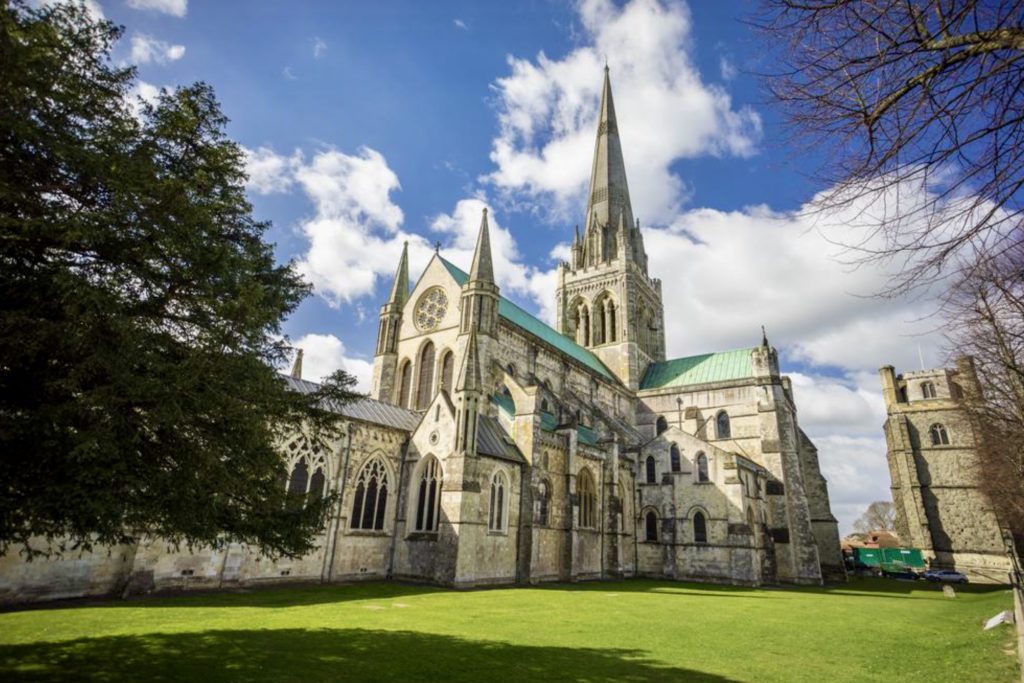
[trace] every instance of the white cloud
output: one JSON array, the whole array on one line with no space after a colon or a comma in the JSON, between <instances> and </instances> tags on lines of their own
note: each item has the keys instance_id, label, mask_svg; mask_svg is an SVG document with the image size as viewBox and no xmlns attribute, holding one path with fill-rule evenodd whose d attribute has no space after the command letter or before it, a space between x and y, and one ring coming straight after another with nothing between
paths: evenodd
<instances>
[{"instance_id":1,"label":"white cloud","mask_svg":"<svg viewBox=\"0 0 1024 683\"><path fill-rule=\"evenodd\" d=\"M174 45L145 34L138 33L131 36L131 47L130 60L139 65L155 62L161 64L180 59L184 56L186 48L182 45Z\"/></svg>"},{"instance_id":2,"label":"white cloud","mask_svg":"<svg viewBox=\"0 0 1024 683\"><path fill-rule=\"evenodd\" d=\"M860 516L872 501L891 499L889 474L885 456L886 450L885 440L881 435L870 437L854 437L837 434L816 437L815 441L818 448L821 470L827 480L832 511L840 523L840 534L850 534L853 521Z\"/></svg>"},{"instance_id":3,"label":"white cloud","mask_svg":"<svg viewBox=\"0 0 1024 683\"><path fill-rule=\"evenodd\" d=\"M358 381L356 390L364 393L370 390L372 382L372 362L361 358L350 356L343 342L335 335L315 334L308 334L293 341L292 345L303 350L303 379L319 382L335 371L341 369L353 375Z\"/></svg>"},{"instance_id":4,"label":"white cloud","mask_svg":"<svg viewBox=\"0 0 1024 683\"><path fill-rule=\"evenodd\" d=\"M319 59L326 53L328 46L325 41L318 37L313 37L313 55L315 59Z\"/></svg>"},{"instance_id":5,"label":"white cloud","mask_svg":"<svg viewBox=\"0 0 1024 683\"><path fill-rule=\"evenodd\" d=\"M726 56L722 55L719 60L719 68L722 79L726 81L732 81L738 74L738 70L734 63Z\"/></svg>"},{"instance_id":6,"label":"white cloud","mask_svg":"<svg viewBox=\"0 0 1024 683\"><path fill-rule=\"evenodd\" d=\"M35 0L29 3L35 6L51 6L68 3L82 4L85 8L93 20L103 20L105 17L100 3L95 0Z\"/></svg>"},{"instance_id":7,"label":"white cloud","mask_svg":"<svg viewBox=\"0 0 1024 683\"><path fill-rule=\"evenodd\" d=\"M186 16L188 0L127 0L127 5L135 9L153 11L170 15L175 16L180 18Z\"/></svg>"},{"instance_id":8,"label":"white cloud","mask_svg":"<svg viewBox=\"0 0 1024 683\"><path fill-rule=\"evenodd\" d=\"M142 114L143 104L155 105L156 104L163 89L147 82L138 79L128 93L128 104L136 118L141 120Z\"/></svg>"},{"instance_id":9,"label":"white cloud","mask_svg":"<svg viewBox=\"0 0 1024 683\"><path fill-rule=\"evenodd\" d=\"M297 80L297 76L294 73L291 66L286 66L282 69L282 73L286 79L291 80Z\"/></svg>"},{"instance_id":10,"label":"white cloud","mask_svg":"<svg viewBox=\"0 0 1024 683\"><path fill-rule=\"evenodd\" d=\"M453 22L454 26L462 30L470 30L466 23L462 19L456 18Z\"/></svg>"},{"instance_id":11,"label":"white cloud","mask_svg":"<svg viewBox=\"0 0 1024 683\"><path fill-rule=\"evenodd\" d=\"M246 187L249 191L262 195L289 192L295 184L294 174L301 164L303 159L301 151L297 150L289 157L279 155L270 148L262 146L254 150L243 148L245 156L245 166L248 179Z\"/></svg>"},{"instance_id":12,"label":"white cloud","mask_svg":"<svg viewBox=\"0 0 1024 683\"><path fill-rule=\"evenodd\" d=\"M510 75L496 80L500 133L492 142L491 158L497 168L484 179L514 199L550 200L555 219L579 212L589 172L605 57L611 66L614 97L634 206L646 222L661 223L671 220L686 197L684 181L669 169L675 160L706 155L754 155L761 133L760 115L747 107L736 109L724 88L703 82L690 54L694 41L689 10L682 1L662 4L654 0L636 0L619 9L609 0L584 0L578 6L584 44L557 61L540 52L534 61L509 56Z\"/></svg>"}]
</instances>

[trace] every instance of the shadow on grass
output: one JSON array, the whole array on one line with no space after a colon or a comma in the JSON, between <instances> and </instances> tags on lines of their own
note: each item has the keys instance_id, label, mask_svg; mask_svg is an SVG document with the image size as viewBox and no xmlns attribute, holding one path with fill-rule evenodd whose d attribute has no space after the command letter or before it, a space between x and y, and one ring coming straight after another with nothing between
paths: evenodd
<instances>
[{"instance_id":1,"label":"shadow on grass","mask_svg":"<svg viewBox=\"0 0 1024 683\"><path fill-rule=\"evenodd\" d=\"M119 636L0 647L0 679L7 681L194 681L334 681L414 680L419 681L561 681L565 682L640 681L727 681L731 679L692 670L668 666L645 658L641 651L527 646L415 632L351 629L211 630L197 633Z\"/></svg>"},{"instance_id":2,"label":"shadow on grass","mask_svg":"<svg viewBox=\"0 0 1024 683\"><path fill-rule=\"evenodd\" d=\"M758 598L759 589L748 586L742 586L653 579L629 579L612 581L592 581L576 583L563 583L539 584L532 587L563 592L633 593L657 593L663 595L689 596L700 595L711 597L734 597L748 599Z\"/></svg>"},{"instance_id":3,"label":"shadow on grass","mask_svg":"<svg viewBox=\"0 0 1024 683\"><path fill-rule=\"evenodd\" d=\"M812 590L834 594L869 595L873 594L881 597L894 598L905 596L911 593L923 594L932 593L939 597L943 596L943 584L924 580L909 581L886 578L860 577L852 577L848 583L828 585L823 587L817 587ZM960 584L952 586L957 594L983 594L1003 591L1007 591L1010 587L1004 585L990 584Z\"/></svg>"},{"instance_id":4,"label":"shadow on grass","mask_svg":"<svg viewBox=\"0 0 1024 683\"><path fill-rule=\"evenodd\" d=\"M38 603L3 606L0 612L47 610L88 607L93 608L182 608L197 607L201 608L234 607L287 608L363 600L377 600L452 591L452 589L424 584L416 584L388 581L369 581L347 584L326 584L254 585L243 588L175 590L124 599L114 597L65 599Z\"/></svg>"}]
</instances>

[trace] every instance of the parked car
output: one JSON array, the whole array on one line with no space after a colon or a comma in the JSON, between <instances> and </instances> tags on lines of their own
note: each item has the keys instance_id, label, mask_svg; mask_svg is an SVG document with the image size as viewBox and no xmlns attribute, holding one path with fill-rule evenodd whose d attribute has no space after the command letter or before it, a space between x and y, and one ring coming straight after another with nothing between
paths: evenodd
<instances>
[{"instance_id":1,"label":"parked car","mask_svg":"<svg viewBox=\"0 0 1024 683\"><path fill-rule=\"evenodd\" d=\"M909 568L905 569L895 570L883 570L882 574L884 577L902 580L917 580L921 577L916 572Z\"/></svg>"},{"instance_id":2,"label":"parked car","mask_svg":"<svg viewBox=\"0 0 1024 683\"><path fill-rule=\"evenodd\" d=\"M934 582L945 582L963 584L969 583L966 575L954 570L933 570L926 572L922 575L924 579Z\"/></svg>"}]
</instances>

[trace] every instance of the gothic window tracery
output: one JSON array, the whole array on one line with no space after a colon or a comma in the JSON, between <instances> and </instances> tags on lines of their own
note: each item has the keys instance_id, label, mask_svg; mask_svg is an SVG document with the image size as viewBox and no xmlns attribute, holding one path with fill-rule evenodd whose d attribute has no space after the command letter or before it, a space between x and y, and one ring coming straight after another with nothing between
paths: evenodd
<instances>
[{"instance_id":1,"label":"gothic window tracery","mask_svg":"<svg viewBox=\"0 0 1024 683\"><path fill-rule=\"evenodd\" d=\"M491 531L505 532L507 523L507 483L505 475L501 472L497 472L492 478L490 488L489 515L488 529Z\"/></svg>"},{"instance_id":2,"label":"gothic window tracery","mask_svg":"<svg viewBox=\"0 0 1024 683\"><path fill-rule=\"evenodd\" d=\"M375 457L364 464L357 477L352 511L351 528L365 530L383 530L388 498L388 475L383 463L379 458Z\"/></svg>"},{"instance_id":3,"label":"gothic window tracery","mask_svg":"<svg viewBox=\"0 0 1024 683\"><path fill-rule=\"evenodd\" d=\"M416 326L420 331L427 332L436 329L446 313L448 304L447 296L441 287L432 287L422 295L416 305L414 318Z\"/></svg>"},{"instance_id":4,"label":"gothic window tracery","mask_svg":"<svg viewBox=\"0 0 1024 683\"><path fill-rule=\"evenodd\" d=\"M923 382L921 385L921 391L923 399L932 399L936 398L936 391L934 383L930 382Z\"/></svg>"},{"instance_id":5,"label":"gothic window tracery","mask_svg":"<svg viewBox=\"0 0 1024 683\"><path fill-rule=\"evenodd\" d=\"M327 472L326 449L323 445L303 434L297 434L285 444L284 453L288 475L286 487L290 506L303 507L307 500L315 500L323 497L326 491Z\"/></svg>"},{"instance_id":6,"label":"gothic window tracery","mask_svg":"<svg viewBox=\"0 0 1024 683\"><path fill-rule=\"evenodd\" d=\"M443 387L450 394L453 390L454 356L453 352L448 349L443 356L441 366L441 385L439 388Z\"/></svg>"},{"instance_id":7,"label":"gothic window tracery","mask_svg":"<svg viewBox=\"0 0 1024 683\"><path fill-rule=\"evenodd\" d=\"M420 470L420 476L416 484L417 490L415 520L414 530L418 532L436 532L439 524L441 486L443 481L443 474L439 462L432 455L427 457Z\"/></svg>"}]
</instances>

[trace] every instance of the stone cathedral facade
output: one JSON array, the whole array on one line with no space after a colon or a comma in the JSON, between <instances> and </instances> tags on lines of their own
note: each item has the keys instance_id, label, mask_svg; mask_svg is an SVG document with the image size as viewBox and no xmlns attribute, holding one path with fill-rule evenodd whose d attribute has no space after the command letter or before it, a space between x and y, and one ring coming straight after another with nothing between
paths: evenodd
<instances>
[{"instance_id":1,"label":"stone cathedral facade","mask_svg":"<svg viewBox=\"0 0 1024 683\"><path fill-rule=\"evenodd\" d=\"M281 445L291 474L288 486L297 496L339 491L341 500L312 556L273 562L239 546L194 553L176 552L157 538L97 556L38 562L31 569L10 558L0 559L0 598L189 586L231 586L267 581L333 581L386 578L469 586L643 576L756 585L777 582L812 584L844 579L837 527L814 445L799 427L791 382L780 374L777 355L764 336L752 347L667 360L661 282L650 274L641 230L632 210L609 78L606 70L585 220L573 239L570 262L559 265L555 329L501 296L493 268L487 213L483 213L471 269L467 274L436 253L410 291L407 253L403 253L380 317L371 397L337 409L346 436L336 443L317 444L301 433ZM314 390L297 369L286 380L298 391Z\"/></svg>"}]
</instances>

